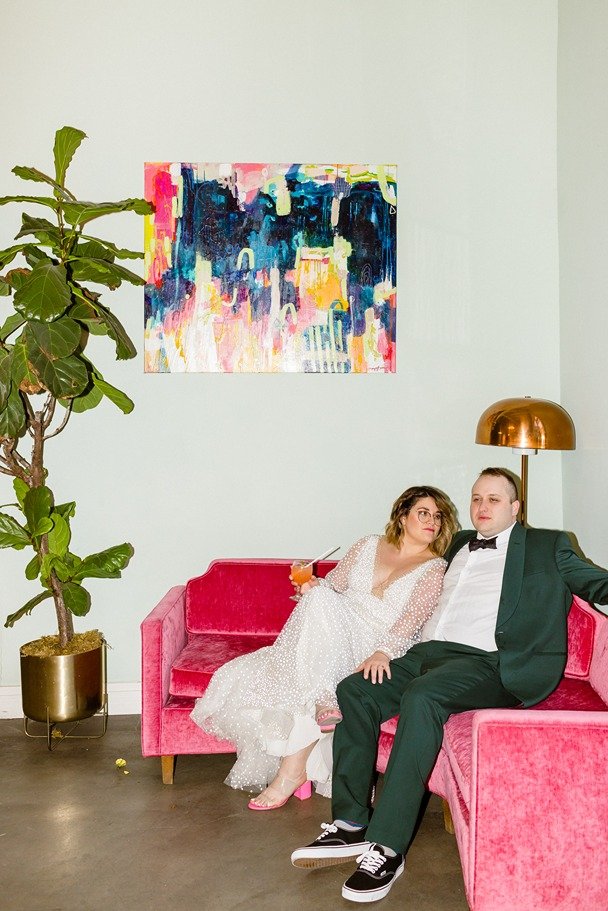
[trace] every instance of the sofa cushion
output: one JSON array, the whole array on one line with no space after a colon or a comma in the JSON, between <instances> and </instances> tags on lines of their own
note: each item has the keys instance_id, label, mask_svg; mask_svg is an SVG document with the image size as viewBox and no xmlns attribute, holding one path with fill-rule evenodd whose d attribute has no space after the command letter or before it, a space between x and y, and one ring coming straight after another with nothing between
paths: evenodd
<instances>
[{"instance_id":1,"label":"sofa cushion","mask_svg":"<svg viewBox=\"0 0 608 911\"><path fill-rule=\"evenodd\" d=\"M209 633L191 636L190 641L174 661L171 669L170 692L172 696L198 697L203 694L214 672L221 666L234 658L272 644L276 637L272 636Z\"/></svg>"},{"instance_id":2,"label":"sofa cushion","mask_svg":"<svg viewBox=\"0 0 608 911\"><path fill-rule=\"evenodd\" d=\"M282 628L294 607L294 603L289 597L294 593L289 577L291 560L242 559L213 561L204 575L191 579L186 586L186 628L189 633L250 633L276 636ZM315 564L315 573L322 578L336 565L336 561L327 560Z\"/></svg>"}]
</instances>

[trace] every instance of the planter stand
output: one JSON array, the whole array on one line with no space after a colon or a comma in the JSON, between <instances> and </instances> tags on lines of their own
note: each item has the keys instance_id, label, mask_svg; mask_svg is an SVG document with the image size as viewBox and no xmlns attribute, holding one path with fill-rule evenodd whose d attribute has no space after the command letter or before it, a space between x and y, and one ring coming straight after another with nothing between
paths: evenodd
<instances>
[{"instance_id":1,"label":"planter stand","mask_svg":"<svg viewBox=\"0 0 608 911\"><path fill-rule=\"evenodd\" d=\"M44 722L39 722L24 716L23 721L23 727L25 735L34 739L46 738L48 750L52 752L64 739L98 739L104 736L107 730L108 714L108 703L107 694L104 692L104 699L102 707L93 717L101 719L101 726L100 733L92 734L84 734L78 735L72 733L81 723L84 719L80 719L74 722L66 734L62 730L58 725L62 722L55 722L50 720L48 707L47 710L46 733L38 734L31 733L29 729L29 724L44 724Z\"/></svg>"}]
</instances>

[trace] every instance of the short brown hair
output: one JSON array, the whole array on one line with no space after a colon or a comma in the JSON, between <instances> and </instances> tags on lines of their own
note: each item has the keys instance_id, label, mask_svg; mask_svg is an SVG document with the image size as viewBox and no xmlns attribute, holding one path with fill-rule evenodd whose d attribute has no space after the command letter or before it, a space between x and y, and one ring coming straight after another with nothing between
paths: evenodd
<instances>
[{"instance_id":1,"label":"short brown hair","mask_svg":"<svg viewBox=\"0 0 608 911\"><path fill-rule=\"evenodd\" d=\"M516 477L509 470L498 467L488 467L481 471L479 475L479 479L484 476L501 477L506 480L510 495L510 501L513 502L519 499L518 487Z\"/></svg>"},{"instance_id":2,"label":"short brown hair","mask_svg":"<svg viewBox=\"0 0 608 911\"><path fill-rule=\"evenodd\" d=\"M407 516L418 501L426 497L433 498L442 516L442 522L438 536L429 546L430 551L439 556L443 555L447 549L454 534L459 528L455 508L447 496L441 491L431 486L413 486L404 491L393 504L389 520L385 529L385 535L388 542L398 548L404 533L402 519Z\"/></svg>"}]
</instances>

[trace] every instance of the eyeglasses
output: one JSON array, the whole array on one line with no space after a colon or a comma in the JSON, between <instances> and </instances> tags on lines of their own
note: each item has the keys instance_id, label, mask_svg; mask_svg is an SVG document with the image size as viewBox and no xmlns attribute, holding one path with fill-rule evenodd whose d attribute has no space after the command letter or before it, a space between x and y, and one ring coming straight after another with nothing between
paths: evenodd
<instances>
[{"instance_id":1,"label":"eyeglasses","mask_svg":"<svg viewBox=\"0 0 608 911\"><path fill-rule=\"evenodd\" d=\"M442 513L438 512L433 515L429 510L424 508L419 508L416 512L419 521L422 524L432 521L434 525L441 527L443 521L443 517Z\"/></svg>"}]
</instances>

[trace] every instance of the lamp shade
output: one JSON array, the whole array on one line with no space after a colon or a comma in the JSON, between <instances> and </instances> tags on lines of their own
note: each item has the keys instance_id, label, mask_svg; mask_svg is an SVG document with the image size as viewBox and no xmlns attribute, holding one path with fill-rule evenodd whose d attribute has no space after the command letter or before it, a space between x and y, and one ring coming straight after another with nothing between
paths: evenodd
<instances>
[{"instance_id":1,"label":"lamp shade","mask_svg":"<svg viewBox=\"0 0 608 911\"><path fill-rule=\"evenodd\" d=\"M479 418L475 441L480 444L509 447L528 450L575 450L575 427L569 414L559 405L551 401L526 397L501 400L489 406Z\"/></svg>"}]
</instances>

